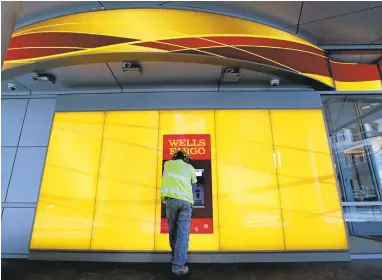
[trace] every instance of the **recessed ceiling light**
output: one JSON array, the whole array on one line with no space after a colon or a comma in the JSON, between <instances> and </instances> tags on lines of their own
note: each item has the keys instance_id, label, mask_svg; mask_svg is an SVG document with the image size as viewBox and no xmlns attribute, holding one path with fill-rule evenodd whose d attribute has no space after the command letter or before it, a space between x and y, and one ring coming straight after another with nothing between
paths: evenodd
<instances>
[{"instance_id":1,"label":"recessed ceiling light","mask_svg":"<svg viewBox=\"0 0 382 280\"><path fill-rule=\"evenodd\" d=\"M366 106L362 107L363 110L368 109L371 107L369 106Z\"/></svg>"}]
</instances>

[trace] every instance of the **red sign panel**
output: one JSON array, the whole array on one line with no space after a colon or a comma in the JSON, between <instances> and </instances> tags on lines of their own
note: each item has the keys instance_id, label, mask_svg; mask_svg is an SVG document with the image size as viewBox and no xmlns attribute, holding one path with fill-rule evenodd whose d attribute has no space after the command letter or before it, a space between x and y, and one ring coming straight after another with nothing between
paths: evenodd
<instances>
[{"instance_id":1,"label":"red sign panel","mask_svg":"<svg viewBox=\"0 0 382 280\"><path fill-rule=\"evenodd\" d=\"M213 233L213 219L211 218L193 218L191 219L190 228L190 233L193 234L209 234ZM167 219L162 217L161 222L161 233L167 233L169 232Z\"/></svg>"},{"instance_id":2,"label":"red sign panel","mask_svg":"<svg viewBox=\"0 0 382 280\"><path fill-rule=\"evenodd\" d=\"M210 134L189 134L185 135L163 135L163 160L170 160L175 152L178 150L183 150L188 154L192 156L192 160L207 160L211 159L210 140Z\"/></svg>"},{"instance_id":3,"label":"red sign panel","mask_svg":"<svg viewBox=\"0 0 382 280\"><path fill-rule=\"evenodd\" d=\"M179 135L163 135L163 165L167 160L171 160L174 153L179 150L183 150L192 157L191 165L196 169L197 182L195 190L193 192L195 207L191 217L190 230L191 234L213 234L213 216L212 193L211 151L211 140L209 134L181 134ZM166 217L166 209L164 204L162 202L161 211L161 233L168 233L168 225Z\"/></svg>"}]
</instances>

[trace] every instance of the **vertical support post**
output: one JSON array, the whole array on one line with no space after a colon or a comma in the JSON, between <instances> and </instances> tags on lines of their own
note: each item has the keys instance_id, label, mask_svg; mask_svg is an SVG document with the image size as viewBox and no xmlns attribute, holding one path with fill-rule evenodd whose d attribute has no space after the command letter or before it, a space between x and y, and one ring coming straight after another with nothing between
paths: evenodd
<instances>
[{"instance_id":1,"label":"vertical support post","mask_svg":"<svg viewBox=\"0 0 382 280\"><path fill-rule=\"evenodd\" d=\"M1 65L3 65L4 59L9 43L11 37L17 20L17 18L21 8L22 1L2 1L1 4L1 42L2 44L1 49L2 47L1 54Z\"/></svg>"}]
</instances>

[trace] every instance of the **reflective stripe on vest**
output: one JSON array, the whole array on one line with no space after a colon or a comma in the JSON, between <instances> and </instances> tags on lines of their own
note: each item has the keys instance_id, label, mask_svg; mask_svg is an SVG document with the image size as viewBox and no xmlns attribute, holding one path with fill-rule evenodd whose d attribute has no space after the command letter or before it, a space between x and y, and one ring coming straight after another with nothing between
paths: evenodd
<instances>
[{"instance_id":1,"label":"reflective stripe on vest","mask_svg":"<svg viewBox=\"0 0 382 280\"><path fill-rule=\"evenodd\" d=\"M162 188L161 191L163 193L169 193L173 194L180 195L184 196L190 199L193 199L193 195L186 192L179 191L178 189L164 188Z\"/></svg>"},{"instance_id":2,"label":"reflective stripe on vest","mask_svg":"<svg viewBox=\"0 0 382 280\"><path fill-rule=\"evenodd\" d=\"M163 174L163 177L171 177L176 178L181 180L187 184L190 184L190 181L188 180L189 179L181 175L173 173L172 173L167 172Z\"/></svg>"},{"instance_id":3,"label":"reflective stripe on vest","mask_svg":"<svg viewBox=\"0 0 382 280\"><path fill-rule=\"evenodd\" d=\"M176 178L181 180L187 184L191 184L190 180L186 177L185 176L186 172L187 174L188 169L188 165L187 162L182 172L182 175L176 174L177 173L165 172L163 175L163 177L171 177Z\"/></svg>"}]
</instances>

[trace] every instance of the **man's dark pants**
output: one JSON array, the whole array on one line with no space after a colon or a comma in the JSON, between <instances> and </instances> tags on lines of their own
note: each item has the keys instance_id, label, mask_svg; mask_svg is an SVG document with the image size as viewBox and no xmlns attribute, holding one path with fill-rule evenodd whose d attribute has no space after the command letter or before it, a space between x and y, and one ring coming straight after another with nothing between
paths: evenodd
<instances>
[{"instance_id":1,"label":"man's dark pants","mask_svg":"<svg viewBox=\"0 0 382 280\"><path fill-rule=\"evenodd\" d=\"M173 256L172 271L175 273L179 272L187 262L187 253L189 244L190 226L191 219L192 213L192 203L182 200L170 198L166 198L166 216L168 221L169 231L169 241Z\"/></svg>"}]
</instances>

